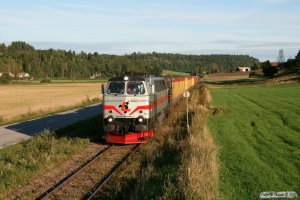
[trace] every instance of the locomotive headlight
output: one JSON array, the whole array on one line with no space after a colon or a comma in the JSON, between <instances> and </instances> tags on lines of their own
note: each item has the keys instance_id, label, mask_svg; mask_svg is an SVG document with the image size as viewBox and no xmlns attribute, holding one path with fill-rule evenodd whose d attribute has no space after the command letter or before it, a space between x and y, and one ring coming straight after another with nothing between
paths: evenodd
<instances>
[{"instance_id":1,"label":"locomotive headlight","mask_svg":"<svg viewBox=\"0 0 300 200\"><path fill-rule=\"evenodd\" d=\"M115 119L111 116L110 115L107 119L106 117L106 121L109 123L112 123L114 120Z\"/></svg>"},{"instance_id":2,"label":"locomotive headlight","mask_svg":"<svg viewBox=\"0 0 300 200\"><path fill-rule=\"evenodd\" d=\"M138 124L139 123L142 123L144 120L142 116L139 116L137 119Z\"/></svg>"}]
</instances>

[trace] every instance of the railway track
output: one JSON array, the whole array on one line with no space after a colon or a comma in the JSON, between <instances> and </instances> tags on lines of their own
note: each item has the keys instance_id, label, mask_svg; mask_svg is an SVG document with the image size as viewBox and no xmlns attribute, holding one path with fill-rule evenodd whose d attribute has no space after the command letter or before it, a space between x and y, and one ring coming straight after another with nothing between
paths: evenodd
<instances>
[{"instance_id":1,"label":"railway track","mask_svg":"<svg viewBox=\"0 0 300 200\"><path fill-rule=\"evenodd\" d=\"M36 199L38 200L53 199L92 199L101 189L110 178L120 167L128 158L131 154L137 150L140 145L136 144L137 145L117 146L109 146L105 148L100 151L91 159L85 163L74 172L70 174L64 178L59 182Z\"/></svg>"}]
</instances>

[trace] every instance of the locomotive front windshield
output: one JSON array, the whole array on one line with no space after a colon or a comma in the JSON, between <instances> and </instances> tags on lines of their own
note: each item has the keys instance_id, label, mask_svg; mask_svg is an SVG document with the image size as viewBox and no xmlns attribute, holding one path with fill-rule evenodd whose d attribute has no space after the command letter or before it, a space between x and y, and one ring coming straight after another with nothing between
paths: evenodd
<instances>
[{"instance_id":1,"label":"locomotive front windshield","mask_svg":"<svg viewBox=\"0 0 300 200\"><path fill-rule=\"evenodd\" d=\"M125 83L120 81L118 82L110 82L107 90L107 94L124 94Z\"/></svg>"},{"instance_id":2,"label":"locomotive front windshield","mask_svg":"<svg viewBox=\"0 0 300 200\"><path fill-rule=\"evenodd\" d=\"M127 85L127 94L143 94L145 93L145 89L143 83L141 82L128 82Z\"/></svg>"}]
</instances>

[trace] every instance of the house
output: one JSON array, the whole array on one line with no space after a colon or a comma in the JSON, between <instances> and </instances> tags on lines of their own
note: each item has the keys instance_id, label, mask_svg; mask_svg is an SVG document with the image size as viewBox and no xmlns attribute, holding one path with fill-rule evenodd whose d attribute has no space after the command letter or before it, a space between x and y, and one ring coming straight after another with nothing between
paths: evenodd
<instances>
[{"instance_id":1,"label":"house","mask_svg":"<svg viewBox=\"0 0 300 200\"><path fill-rule=\"evenodd\" d=\"M17 73L17 77L23 79L27 79L31 76L29 74L24 72L19 72L21 73Z\"/></svg>"},{"instance_id":2,"label":"house","mask_svg":"<svg viewBox=\"0 0 300 200\"><path fill-rule=\"evenodd\" d=\"M5 76L7 76L12 78L16 77L14 76L16 75L10 72L6 73L0 72L0 77Z\"/></svg>"},{"instance_id":3,"label":"house","mask_svg":"<svg viewBox=\"0 0 300 200\"><path fill-rule=\"evenodd\" d=\"M236 71L245 72L251 71L251 68L249 67L238 67L237 66Z\"/></svg>"},{"instance_id":4,"label":"house","mask_svg":"<svg viewBox=\"0 0 300 200\"><path fill-rule=\"evenodd\" d=\"M273 67L277 67L277 69L280 65L280 63L278 62L270 62L271 66Z\"/></svg>"},{"instance_id":5,"label":"house","mask_svg":"<svg viewBox=\"0 0 300 200\"><path fill-rule=\"evenodd\" d=\"M16 75L10 72L7 74L12 78L16 77L14 76Z\"/></svg>"},{"instance_id":6,"label":"house","mask_svg":"<svg viewBox=\"0 0 300 200\"><path fill-rule=\"evenodd\" d=\"M101 73L100 72L96 72L92 74L91 73L90 79L94 79L100 77L101 77Z\"/></svg>"}]
</instances>

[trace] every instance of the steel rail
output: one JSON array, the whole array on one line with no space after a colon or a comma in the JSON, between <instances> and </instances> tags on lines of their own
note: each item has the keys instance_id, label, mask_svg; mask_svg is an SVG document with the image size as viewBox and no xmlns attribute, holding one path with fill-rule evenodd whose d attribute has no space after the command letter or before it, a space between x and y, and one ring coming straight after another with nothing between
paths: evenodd
<instances>
[{"instance_id":1,"label":"steel rail","mask_svg":"<svg viewBox=\"0 0 300 200\"><path fill-rule=\"evenodd\" d=\"M136 144L117 164L113 167L107 175L98 182L97 187L92 190L90 195L87 195L90 193L86 193L88 194L82 199L90 200L93 199L98 192L100 190L101 190L106 183L121 167L135 151L139 148L141 144Z\"/></svg>"},{"instance_id":2,"label":"steel rail","mask_svg":"<svg viewBox=\"0 0 300 200\"><path fill-rule=\"evenodd\" d=\"M92 163L101 155L108 150L111 146L110 144L109 146L108 146L101 150L96 154L89 160L87 161L78 168L73 172L66 176L53 186L41 195L40 196L35 199L37 200L43 200L50 196L53 192L62 186L65 182L69 180L73 177L79 173L88 166Z\"/></svg>"}]
</instances>

